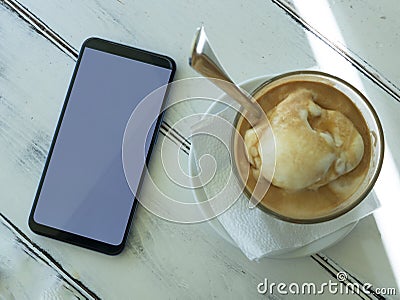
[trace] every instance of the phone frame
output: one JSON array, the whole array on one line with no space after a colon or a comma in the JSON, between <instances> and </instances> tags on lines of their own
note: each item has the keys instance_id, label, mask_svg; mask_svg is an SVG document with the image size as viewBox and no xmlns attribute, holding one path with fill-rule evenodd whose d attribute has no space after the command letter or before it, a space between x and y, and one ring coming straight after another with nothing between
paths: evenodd
<instances>
[{"instance_id":1,"label":"phone frame","mask_svg":"<svg viewBox=\"0 0 400 300\"><path fill-rule=\"evenodd\" d=\"M34 216L39 197L58 135L65 113L71 93L81 61L82 56L86 48L90 48L119 56L139 61L172 70L169 78L168 83L172 82L176 69L176 65L174 60L167 56L125 45L95 37L90 37L82 44L62 108L44 167L38 186L31 211L28 220L28 224L32 231L38 234L79 246L111 255L119 254L124 248L131 226L133 218L138 202L136 196L133 202L132 207L122 241L119 245L114 245L65 231L38 223L34 220ZM146 158L146 166L149 162L152 151L158 135L160 126L163 118L166 98L168 93L167 88L162 104L159 116L157 120L155 128ZM141 170L141 179L139 184L137 194L140 191L144 170Z\"/></svg>"}]
</instances>

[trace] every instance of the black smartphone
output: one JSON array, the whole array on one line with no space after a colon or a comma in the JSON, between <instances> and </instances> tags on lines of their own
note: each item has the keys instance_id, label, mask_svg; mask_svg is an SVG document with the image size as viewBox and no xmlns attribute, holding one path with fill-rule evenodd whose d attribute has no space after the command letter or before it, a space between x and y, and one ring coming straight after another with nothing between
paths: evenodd
<instances>
[{"instance_id":1,"label":"black smartphone","mask_svg":"<svg viewBox=\"0 0 400 300\"><path fill-rule=\"evenodd\" d=\"M161 112L165 101L167 90L156 99L152 99L159 114L146 139L137 143L138 154L143 152L144 143L147 153L142 165L135 166L138 183L137 191L131 191L125 178L122 159L122 144L125 128L131 114L140 102L151 92L172 82L176 67L174 61L169 57L97 38L89 38L83 43L54 135L29 218L29 227L36 233L108 254L119 254L124 247L137 203L136 195L139 191L142 174L156 139L162 116Z\"/></svg>"}]
</instances>

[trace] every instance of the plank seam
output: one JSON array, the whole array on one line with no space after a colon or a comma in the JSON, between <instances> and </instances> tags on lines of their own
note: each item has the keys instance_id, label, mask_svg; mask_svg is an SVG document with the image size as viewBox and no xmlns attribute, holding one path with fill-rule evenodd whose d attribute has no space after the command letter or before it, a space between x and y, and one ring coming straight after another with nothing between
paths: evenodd
<instances>
[{"instance_id":1,"label":"plank seam","mask_svg":"<svg viewBox=\"0 0 400 300\"><path fill-rule=\"evenodd\" d=\"M53 30L39 18L31 12L24 6L17 1L13 0L3 0L2 2L9 7L12 11L16 13L25 21L31 25L33 29L52 43L63 52L75 61L76 61L79 53L74 47ZM161 125L165 129L159 131L174 143L178 145L185 154L189 153L191 144L189 140L184 137L177 129L172 127L164 120Z\"/></svg>"},{"instance_id":2,"label":"plank seam","mask_svg":"<svg viewBox=\"0 0 400 300\"><path fill-rule=\"evenodd\" d=\"M0 223L4 225L7 229L11 231L19 242L26 247L26 249L30 251L29 255L36 260L40 260L41 261L52 269L67 283L73 287L82 294L85 298L90 299L100 299L100 297L98 296L80 281L76 279L65 270L60 263L55 260L49 253L40 247L35 243L15 225L6 217L0 212Z\"/></svg>"},{"instance_id":3,"label":"plank seam","mask_svg":"<svg viewBox=\"0 0 400 300\"><path fill-rule=\"evenodd\" d=\"M296 10L283 0L270 0L280 8L291 18L302 27L323 42L352 65L365 76L398 102L400 102L400 89L392 82L384 76L369 63L344 45L339 45L322 34L295 11Z\"/></svg>"}]
</instances>

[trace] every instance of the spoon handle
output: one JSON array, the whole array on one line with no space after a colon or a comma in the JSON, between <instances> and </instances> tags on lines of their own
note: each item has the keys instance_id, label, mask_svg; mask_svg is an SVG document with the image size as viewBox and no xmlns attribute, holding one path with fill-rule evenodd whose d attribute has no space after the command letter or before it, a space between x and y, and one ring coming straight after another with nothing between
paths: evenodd
<instances>
[{"instance_id":1,"label":"spoon handle","mask_svg":"<svg viewBox=\"0 0 400 300\"><path fill-rule=\"evenodd\" d=\"M196 33L192 51L192 55L189 60L190 66L199 73L212 81L216 85L224 91L235 100L255 118L260 118L262 111L258 105L254 104L250 97L243 93L241 89L236 85L234 83L227 74L218 60L208 41L203 25L196 31Z\"/></svg>"}]
</instances>

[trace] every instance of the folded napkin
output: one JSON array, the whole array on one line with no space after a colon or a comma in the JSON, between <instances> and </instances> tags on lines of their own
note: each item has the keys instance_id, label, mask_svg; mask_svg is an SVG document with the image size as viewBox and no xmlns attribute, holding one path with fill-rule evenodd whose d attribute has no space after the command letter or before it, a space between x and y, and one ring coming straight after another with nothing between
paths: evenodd
<instances>
[{"instance_id":1,"label":"folded napkin","mask_svg":"<svg viewBox=\"0 0 400 300\"><path fill-rule=\"evenodd\" d=\"M249 207L249 201L243 193L239 182L234 173L234 168L230 154L231 140L234 129L226 124L232 124L237 112L233 108L227 107L217 115L207 115L198 123L192 127L192 145L193 157L199 172L198 178L201 183L207 198L213 200L210 210L214 210L219 221L236 244L249 259L254 260L287 252L306 245L340 229L360 219L373 212L380 204L372 192L364 201L351 211L333 220L316 224L294 224L277 219L256 208ZM214 203L221 203L225 206L225 210L219 206ZM207 157L212 159L203 159Z\"/></svg>"}]
</instances>

